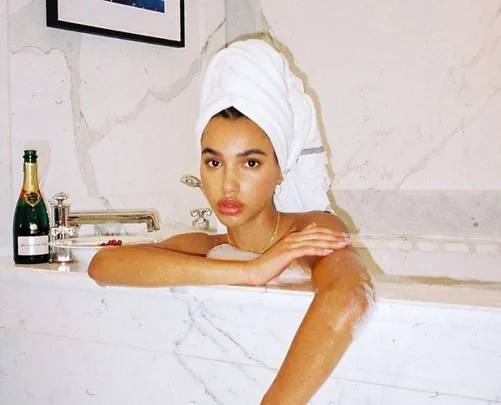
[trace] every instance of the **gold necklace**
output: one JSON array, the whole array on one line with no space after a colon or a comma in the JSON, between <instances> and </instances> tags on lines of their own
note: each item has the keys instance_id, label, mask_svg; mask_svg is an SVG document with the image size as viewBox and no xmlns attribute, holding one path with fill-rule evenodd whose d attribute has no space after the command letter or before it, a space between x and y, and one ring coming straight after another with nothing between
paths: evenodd
<instances>
[{"instance_id":1,"label":"gold necklace","mask_svg":"<svg viewBox=\"0 0 501 405\"><path fill-rule=\"evenodd\" d=\"M274 231L272 235L262 250L257 253L261 254L272 244L279 228L280 220L280 212L277 211L278 215L277 216L277 220L276 225ZM229 244L237 248L239 247L231 240L229 233L227 233L227 237Z\"/></svg>"}]
</instances>

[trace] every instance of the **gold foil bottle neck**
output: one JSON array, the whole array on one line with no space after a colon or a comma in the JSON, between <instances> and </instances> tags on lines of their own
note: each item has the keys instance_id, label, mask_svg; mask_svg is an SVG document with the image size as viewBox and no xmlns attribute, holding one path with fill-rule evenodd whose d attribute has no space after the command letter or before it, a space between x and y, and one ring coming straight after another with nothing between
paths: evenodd
<instances>
[{"instance_id":1,"label":"gold foil bottle neck","mask_svg":"<svg viewBox=\"0 0 501 405\"><path fill-rule=\"evenodd\" d=\"M37 163L28 163L24 162L24 175L23 186L21 194L21 198L29 205L34 206L41 200L41 198L38 181L37 170Z\"/></svg>"}]
</instances>

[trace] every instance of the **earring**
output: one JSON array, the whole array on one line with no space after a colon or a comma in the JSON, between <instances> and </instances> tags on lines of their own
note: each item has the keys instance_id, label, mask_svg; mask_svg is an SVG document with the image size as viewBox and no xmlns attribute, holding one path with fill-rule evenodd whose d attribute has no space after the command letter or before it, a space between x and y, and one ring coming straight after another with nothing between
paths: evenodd
<instances>
[{"instance_id":1,"label":"earring","mask_svg":"<svg viewBox=\"0 0 501 405\"><path fill-rule=\"evenodd\" d=\"M277 184L275 192L279 194L281 194L282 190L282 188L281 183L279 184Z\"/></svg>"}]
</instances>

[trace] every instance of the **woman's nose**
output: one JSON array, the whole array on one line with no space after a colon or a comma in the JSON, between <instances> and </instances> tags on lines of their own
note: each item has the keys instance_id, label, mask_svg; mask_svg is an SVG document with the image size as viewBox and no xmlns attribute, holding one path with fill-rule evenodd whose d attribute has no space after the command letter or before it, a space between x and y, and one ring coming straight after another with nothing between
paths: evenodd
<instances>
[{"instance_id":1,"label":"woman's nose","mask_svg":"<svg viewBox=\"0 0 501 405\"><path fill-rule=\"evenodd\" d=\"M223 175L223 181L222 185L223 193L226 195L230 195L235 193L239 191L239 184L238 175L234 173L234 171L230 169L225 169Z\"/></svg>"}]
</instances>

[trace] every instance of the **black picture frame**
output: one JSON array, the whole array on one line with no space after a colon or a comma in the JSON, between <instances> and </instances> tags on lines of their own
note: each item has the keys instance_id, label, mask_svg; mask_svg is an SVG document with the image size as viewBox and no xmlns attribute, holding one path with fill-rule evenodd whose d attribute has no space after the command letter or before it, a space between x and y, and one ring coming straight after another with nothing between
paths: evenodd
<instances>
[{"instance_id":1,"label":"black picture frame","mask_svg":"<svg viewBox=\"0 0 501 405\"><path fill-rule=\"evenodd\" d=\"M169 30L174 31L178 25L179 30L174 37L169 38L160 36L145 35L141 33L128 31L124 29L111 29L106 27L84 23L79 23L68 20L61 16L60 9L60 3L68 0L46 0L46 23L47 27L74 31L89 34L116 38L164 46L179 48L185 47L185 7L184 0L175 0L179 6L179 18L178 22L175 14L175 22L171 25L176 25ZM129 14L137 9L137 14L147 12L147 17L157 13L147 10L102 0L103 4L108 3L107 7L122 7L117 10L127 11ZM91 2L82 1L83 4L100 5L95 1ZM129 18L123 20L131 21ZM152 17L159 17L157 14Z\"/></svg>"}]
</instances>

